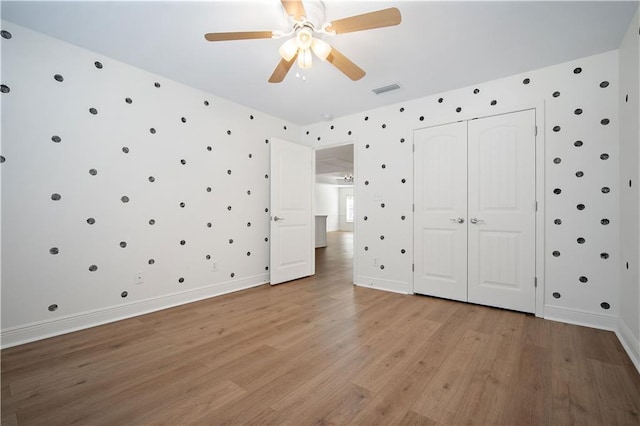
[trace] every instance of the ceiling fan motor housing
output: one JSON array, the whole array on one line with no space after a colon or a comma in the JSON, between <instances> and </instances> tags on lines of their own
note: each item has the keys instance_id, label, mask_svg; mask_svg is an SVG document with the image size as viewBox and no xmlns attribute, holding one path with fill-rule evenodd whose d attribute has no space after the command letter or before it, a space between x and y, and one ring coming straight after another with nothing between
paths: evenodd
<instances>
[{"instance_id":1,"label":"ceiling fan motor housing","mask_svg":"<svg viewBox=\"0 0 640 426\"><path fill-rule=\"evenodd\" d=\"M306 21L310 24L313 29L320 29L325 22L325 6L323 1L317 0L311 0L307 1L304 1L304 8L306 12Z\"/></svg>"}]
</instances>

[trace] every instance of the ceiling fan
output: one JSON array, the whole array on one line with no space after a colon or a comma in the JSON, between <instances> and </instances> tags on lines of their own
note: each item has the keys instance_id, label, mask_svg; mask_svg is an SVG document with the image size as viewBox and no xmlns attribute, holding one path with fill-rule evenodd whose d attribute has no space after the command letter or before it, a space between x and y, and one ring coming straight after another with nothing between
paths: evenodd
<instances>
[{"instance_id":1,"label":"ceiling fan","mask_svg":"<svg viewBox=\"0 0 640 426\"><path fill-rule=\"evenodd\" d=\"M203 37L209 42L252 39L281 38L293 36L283 43L279 49L281 59L268 81L272 83L282 82L296 60L300 69L307 69L311 67L312 61L312 51L319 59L328 61L353 81L360 80L366 73L359 67L336 49L320 38L313 36L321 34L334 35L397 25L401 23L401 13L396 7L376 11L324 23L324 7L322 1L305 1L310 12L308 13L301 0L280 0L291 22L291 28L290 32L276 31L263 31L208 33Z\"/></svg>"}]
</instances>

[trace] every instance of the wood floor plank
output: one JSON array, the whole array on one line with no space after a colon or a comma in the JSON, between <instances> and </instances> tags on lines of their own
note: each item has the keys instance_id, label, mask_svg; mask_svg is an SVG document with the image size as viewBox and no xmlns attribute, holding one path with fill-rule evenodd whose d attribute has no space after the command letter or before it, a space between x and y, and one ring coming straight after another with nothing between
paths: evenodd
<instances>
[{"instance_id":1,"label":"wood floor plank","mask_svg":"<svg viewBox=\"0 0 640 426\"><path fill-rule=\"evenodd\" d=\"M316 275L280 285L258 287L8 349L2 350L2 424L13 425L241 425L308 425L312 424L397 425L500 425L559 424L640 425L640 377L613 333L549 321L516 312L428 297L396 294L351 285L352 233L331 232L328 247L316 250Z\"/></svg>"}]
</instances>

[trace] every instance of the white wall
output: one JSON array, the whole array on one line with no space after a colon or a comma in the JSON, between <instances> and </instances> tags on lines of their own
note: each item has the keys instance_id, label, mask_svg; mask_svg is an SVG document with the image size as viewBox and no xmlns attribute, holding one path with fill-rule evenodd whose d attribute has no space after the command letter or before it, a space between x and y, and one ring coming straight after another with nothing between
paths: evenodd
<instances>
[{"instance_id":1,"label":"white wall","mask_svg":"<svg viewBox=\"0 0 640 426\"><path fill-rule=\"evenodd\" d=\"M640 137L640 108L639 104L640 94L640 41L638 35L640 24L639 12L636 12L619 50L619 79L620 145L619 167L620 171L620 225L622 230L620 244L620 257L618 261L620 269L620 318L618 335L637 366L640 371L640 250L639 246L640 230L640 175L639 171L640 157L639 141Z\"/></svg>"},{"instance_id":2,"label":"white wall","mask_svg":"<svg viewBox=\"0 0 640 426\"><path fill-rule=\"evenodd\" d=\"M619 225L638 221L638 190L625 193L622 189L629 176L638 176L638 72L625 73L638 51L636 15L620 55L620 85L618 81L618 51L610 52L514 76L308 126L302 128L4 21L1 26L13 34L12 40L2 39L2 82L12 89L2 95L2 259L2 345L9 345L267 282L269 217L268 208L269 145L264 142L272 136L317 147L356 141L358 164L356 224L358 234L356 283L403 292L412 292L412 132L430 123L444 123L544 103L545 181L545 270L544 294L545 316L602 327L618 319L638 341L638 246L619 238ZM619 155L618 126L621 136L631 135ZM137 271L143 271L145 284L133 284ZM628 90L631 99L623 105L619 95ZM374 256L387 266L384 270L372 265ZM619 268L629 258L630 272ZM53 134L63 137L60 143L51 142ZM588 276L588 284L579 283L578 276ZM54 74L64 75L63 83L53 79ZM50 200L53 193L62 194L59 201ZM578 236L586 239L586 244L576 244ZM577 203L585 204L586 210L576 210ZM126 194L129 203L119 201Z\"/></svg>"},{"instance_id":3,"label":"white wall","mask_svg":"<svg viewBox=\"0 0 640 426\"><path fill-rule=\"evenodd\" d=\"M327 232L335 231L338 230L339 216L339 196L338 187L335 185L316 183L315 188L315 215L327 215Z\"/></svg>"},{"instance_id":4,"label":"white wall","mask_svg":"<svg viewBox=\"0 0 640 426\"><path fill-rule=\"evenodd\" d=\"M412 170L412 143L414 130L430 125L484 116L528 106L544 104L544 111L537 111L539 120L546 125L538 130L545 143L544 163L545 177L544 197L538 201L545 206L545 254L544 311L546 317L607 328L614 327L620 310L618 278L619 250L618 101L618 51L606 53L448 92L303 127L303 142L311 146L332 145L354 140L358 159L356 227L358 242L355 248L357 284L401 292L412 293L412 207L413 193ZM385 265L384 269L373 264L374 257ZM587 283L579 282L581 275L589 278ZM585 204L585 210L577 210L577 204ZM585 238L585 244L577 244L577 238ZM553 194L556 187L562 191L560 195ZM583 178L575 176L578 171L584 172ZM600 223L603 219L609 219L607 226ZM574 146L575 141L582 141L582 146ZM611 190L607 193L602 192L603 186Z\"/></svg>"},{"instance_id":5,"label":"white wall","mask_svg":"<svg viewBox=\"0 0 640 426\"><path fill-rule=\"evenodd\" d=\"M2 344L6 346L264 283L269 280L269 137L299 142L300 130L297 126L5 21L1 29L11 31L12 39L2 39L2 81L11 91L2 95L2 266ZM144 284L134 284L137 271L143 272ZM64 77L62 83L53 79L56 73ZM61 200L54 201L51 194L60 194ZM52 141L53 135L62 138L59 143Z\"/></svg>"},{"instance_id":6,"label":"white wall","mask_svg":"<svg viewBox=\"0 0 640 426\"><path fill-rule=\"evenodd\" d=\"M344 231L353 232L354 227L352 222L346 222L346 196L353 196L353 187L339 187L339 198L340 202L339 209L339 230ZM357 212L357 208L354 202L354 208Z\"/></svg>"}]
</instances>

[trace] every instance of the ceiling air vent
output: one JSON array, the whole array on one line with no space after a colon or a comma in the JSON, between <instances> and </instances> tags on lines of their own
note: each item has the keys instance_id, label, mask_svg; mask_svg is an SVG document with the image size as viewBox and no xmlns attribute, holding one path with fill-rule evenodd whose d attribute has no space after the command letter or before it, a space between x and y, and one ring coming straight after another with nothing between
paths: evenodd
<instances>
[{"instance_id":1,"label":"ceiling air vent","mask_svg":"<svg viewBox=\"0 0 640 426\"><path fill-rule=\"evenodd\" d=\"M395 83L389 85L377 88L372 90L376 95L380 95L380 94L396 90L400 88L399 84Z\"/></svg>"}]
</instances>

